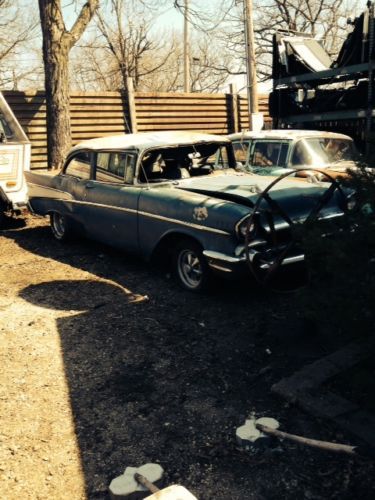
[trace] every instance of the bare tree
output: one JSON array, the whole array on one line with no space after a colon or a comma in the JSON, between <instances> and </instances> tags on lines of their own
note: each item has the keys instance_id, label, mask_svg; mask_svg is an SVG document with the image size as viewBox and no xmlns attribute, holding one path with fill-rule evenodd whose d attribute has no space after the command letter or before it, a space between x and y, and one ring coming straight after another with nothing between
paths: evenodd
<instances>
[{"instance_id":1,"label":"bare tree","mask_svg":"<svg viewBox=\"0 0 375 500\"><path fill-rule=\"evenodd\" d=\"M323 45L332 57L336 55L343 40L347 34L346 18L350 15L355 15L358 10L359 0L254 0L254 21L256 48L257 68L258 74L263 81L270 78L271 70L272 36L279 29L308 33L321 38ZM201 6L200 2L193 0L189 10L190 21L197 30L204 31L209 34L211 41L211 46L215 46L222 59L211 65L212 71L228 75L242 75L246 73L243 7L243 0L221 0L216 12ZM184 0L174 0L175 7L183 11Z\"/></svg>"},{"instance_id":2,"label":"bare tree","mask_svg":"<svg viewBox=\"0 0 375 500\"><path fill-rule=\"evenodd\" d=\"M45 72L45 82L47 113L47 130L48 162L50 168L61 168L64 159L71 144L71 137L69 107L69 53L74 44L79 40L99 5L99 0L89 0L84 4L71 29L68 31L65 25L60 0L39 0L39 8L43 39L43 56Z\"/></svg>"},{"instance_id":3,"label":"bare tree","mask_svg":"<svg viewBox=\"0 0 375 500\"><path fill-rule=\"evenodd\" d=\"M141 1L136 4L132 1L118 0L108 0L111 12L100 10L97 15L97 25L102 43L102 48L110 59L112 79L117 73L119 88L126 88L128 76L133 79L135 89L139 88L144 78L160 70L174 51L173 40L163 41L163 37L156 38L153 34L153 24L150 14ZM151 53L153 57L148 57Z\"/></svg>"},{"instance_id":4,"label":"bare tree","mask_svg":"<svg viewBox=\"0 0 375 500\"><path fill-rule=\"evenodd\" d=\"M126 89L128 76L132 78L136 89L144 89L144 82L152 80L153 75L159 73L174 52L174 36L167 33L156 33L156 29L153 24L157 15L156 7L150 9L142 0L107 0L97 14L95 24L90 34L74 51L73 72L74 84L80 88L101 89L107 90L120 89Z\"/></svg>"},{"instance_id":5,"label":"bare tree","mask_svg":"<svg viewBox=\"0 0 375 500\"><path fill-rule=\"evenodd\" d=\"M90 29L90 37L74 49L74 56L72 78L76 87L82 89L111 90L126 87L127 77L132 77L137 91L183 91L183 48L182 33L178 31L178 26L173 29L162 29L156 22L158 16L163 10L160 5L168 10L173 2L166 0L158 4L159 11L151 0L107 0L97 15L97 35ZM231 67L232 54L226 53L212 35L214 31L211 16L211 26L207 25L210 17L206 8L198 12L198 2L192 2L192 14L191 21L194 28L191 41L191 57L190 74L193 92L215 92L222 88L228 73L222 70L222 66ZM181 29L183 17L181 16Z\"/></svg>"},{"instance_id":6,"label":"bare tree","mask_svg":"<svg viewBox=\"0 0 375 500\"><path fill-rule=\"evenodd\" d=\"M155 21L160 5L166 8L173 6L181 11L181 29L184 10L184 0L165 0L157 5L149 0L107 0L100 11L97 20L98 35L85 42L85 57L77 51L74 64L75 84L84 89L103 89L126 88L126 78L132 76L137 90L178 91L183 90L182 79L183 52L182 35L177 31L166 33L156 32ZM189 0L189 21L192 25L190 74L193 91L214 92L220 90L231 75L246 74L243 11L243 0L221 0L214 5L196 0ZM347 0L254 0L254 18L258 72L261 79L266 81L271 75L272 34L278 29L295 30L321 37L328 52L334 57L347 32L346 18L349 13L353 14L354 5Z\"/></svg>"},{"instance_id":7,"label":"bare tree","mask_svg":"<svg viewBox=\"0 0 375 500\"><path fill-rule=\"evenodd\" d=\"M37 22L33 15L23 9L20 5L8 0L0 0L0 86L16 89L20 81L36 72L36 67L39 65L29 58L25 58L23 54L27 53L28 46L32 44L37 35Z\"/></svg>"}]
</instances>

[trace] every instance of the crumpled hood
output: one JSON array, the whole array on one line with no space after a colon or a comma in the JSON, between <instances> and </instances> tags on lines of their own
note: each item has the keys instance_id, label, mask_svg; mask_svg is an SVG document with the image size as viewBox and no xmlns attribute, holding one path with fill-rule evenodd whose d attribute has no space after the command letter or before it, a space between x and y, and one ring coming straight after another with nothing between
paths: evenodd
<instances>
[{"instance_id":1,"label":"crumpled hood","mask_svg":"<svg viewBox=\"0 0 375 500\"><path fill-rule=\"evenodd\" d=\"M224 171L202 177L186 179L179 181L178 188L212 196L215 198L228 200L252 207L258 199L259 194L278 178L267 176L262 176L240 172ZM305 219L329 187L329 183L312 183L305 180L292 177L287 177L276 184L271 190L269 194L293 220ZM339 205L339 197L336 193L322 211L322 215L342 214L342 209Z\"/></svg>"}]
</instances>

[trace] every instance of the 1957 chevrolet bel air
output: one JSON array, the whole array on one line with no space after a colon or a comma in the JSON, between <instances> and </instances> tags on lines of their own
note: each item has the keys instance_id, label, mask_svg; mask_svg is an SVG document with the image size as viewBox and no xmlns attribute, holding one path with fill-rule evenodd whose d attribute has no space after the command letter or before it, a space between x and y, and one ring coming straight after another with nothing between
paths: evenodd
<instances>
[{"instance_id":1,"label":"1957 chevrolet bel air","mask_svg":"<svg viewBox=\"0 0 375 500\"><path fill-rule=\"evenodd\" d=\"M275 179L235 170L236 164L230 141L220 136L183 132L161 132L121 135L89 140L76 145L71 151L61 172L54 176L31 172L27 174L30 210L38 215L49 215L53 235L59 240L67 240L74 232L141 255L147 260L157 256L173 264L175 274L182 286L191 291L199 291L206 286L213 271L226 275L248 272L247 262L256 275L266 277L278 267L303 260L304 254L290 244L290 227L311 217L330 218L342 215L346 204L344 193L337 184L313 184L294 179L284 179L282 183L275 183Z\"/></svg>"}]
</instances>

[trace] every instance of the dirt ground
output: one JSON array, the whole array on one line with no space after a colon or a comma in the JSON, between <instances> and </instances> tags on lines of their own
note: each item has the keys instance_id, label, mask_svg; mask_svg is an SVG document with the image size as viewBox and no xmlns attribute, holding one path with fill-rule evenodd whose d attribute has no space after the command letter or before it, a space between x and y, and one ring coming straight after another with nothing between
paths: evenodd
<instances>
[{"instance_id":1,"label":"dirt ground","mask_svg":"<svg viewBox=\"0 0 375 500\"><path fill-rule=\"evenodd\" d=\"M277 295L263 292L246 280L238 285L222 282L211 293L198 296L180 290L168 275L116 250L85 240L63 245L53 240L46 220L29 217L8 222L0 235L0 275L2 284L0 298L0 377L0 492L3 499L107 499L109 482L128 466L139 466L148 462L159 462L166 471L166 484L181 483L201 500L292 499L375 499L374 464L283 443L271 451L252 455L236 446L235 431L252 414L277 417L283 430L315 438L357 444L352 436L341 433L334 425L318 420L276 398L270 391L271 385L301 366L322 356L333 348L332 341L308 324L296 306L295 295Z\"/></svg>"}]
</instances>

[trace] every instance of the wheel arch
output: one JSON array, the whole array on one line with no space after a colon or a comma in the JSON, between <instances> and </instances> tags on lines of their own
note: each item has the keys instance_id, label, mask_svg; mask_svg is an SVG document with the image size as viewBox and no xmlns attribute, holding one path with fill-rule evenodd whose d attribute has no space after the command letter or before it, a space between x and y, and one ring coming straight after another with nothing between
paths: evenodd
<instances>
[{"instance_id":1,"label":"wheel arch","mask_svg":"<svg viewBox=\"0 0 375 500\"><path fill-rule=\"evenodd\" d=\"M200 239L186 232L182 231L170 231L162 236L152 251L150 259L151 261L163 266L167 267L171 263L171 259L178 242L183 241L189 241L199 245L203 250L204 246Z\"/></svg>"},{"instance_id":2,"label":"wheel arch","mask_svg":"<svg viewBox=\"0 0 375 500\"><path fill-rule=\"evenodd\" d=\"M75 218L70 215L70 214L63 211L55 207L46 210L45 217L49 217L50 222L54 213L62 215L65 217L69 228L70 238L74 239L78 235L86 235L86 230L84 224L83 224ZM51 221L50 225L52 226Z\"/></svg>"}]
</instances>

